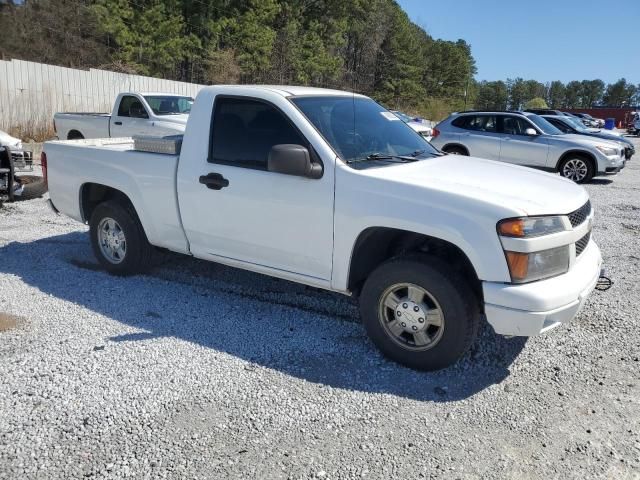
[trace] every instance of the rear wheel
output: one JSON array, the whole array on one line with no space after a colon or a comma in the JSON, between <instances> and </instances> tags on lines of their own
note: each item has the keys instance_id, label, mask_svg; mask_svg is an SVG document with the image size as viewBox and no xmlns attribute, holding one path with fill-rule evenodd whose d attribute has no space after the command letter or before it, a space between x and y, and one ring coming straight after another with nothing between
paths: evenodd
<instances>
[{"instance_id":1,"label":"rear wheel","mask_svg":"<svg viewBox=\"0 0 640 480\"><path fill-rule=\"evenodd\" d=\"M415 255L388 261L377 268L365 282L360 299L360 309L364 325L372 341L389 358L408 367L421 370L437 370L453 364L466 352L476 335L480 316L475 297L466 281L449 266L436 257L424 255Z\"/></svg>"},{"instance_id":2,"label":"rear wheel","mask_svg":"<svg viewBox=\"0 0 640 480\"><path fill-rule=\"evenodd\" d=\"M455 155L459 155L468 156L468 152L463 148L458 146L448 146L443 149L444 152L450 154Z\"/></svg>"},{"instance_id":3,"label":"rear wheel","mask_svg":"<svg viewBox=\"0 0 640 480\"><path fill-rule=\"evenodd\" d=\"M100 264L110 273L117 275L130 275L140 273L146 270L150 264L153 248L149 243L137 216L131 208L114 201L107 201L97 206L91 215L90 226L90 234L93 251Z\"/></svg>"},{"instance_id":4,"label":"rear wheel","mask_svg":"<svg viewBox=\"0 0 640 480\"><path fill-rule=\"evenodd\" d=\"M562 176L577 183L585 183L590 181L593 177L595 173L592 161L580 156L566 158L561 164L559 170Z\"/></svg>"}]
</instances>

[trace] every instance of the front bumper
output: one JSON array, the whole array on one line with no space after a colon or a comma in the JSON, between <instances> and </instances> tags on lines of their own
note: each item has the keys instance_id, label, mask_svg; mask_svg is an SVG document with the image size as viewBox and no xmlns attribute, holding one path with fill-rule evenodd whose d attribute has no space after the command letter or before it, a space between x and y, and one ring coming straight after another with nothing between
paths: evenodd
<instances>
[{"instance_id":1,"label":"front bumper","mask_svg":"<svg viewBox=\"0 0 640 480\"><path fill-rule=\"evenodd\" d=\"M601 272L602 260L600 251L596 243L592 240L568 273L550 279L519 285L494 282L483 282L483 289L485 304L485 314L488 322L498 334L513 336L531 336L539 334L572 320L580 310L589 294L593 291Z\"/></svg>"}]
</instances>

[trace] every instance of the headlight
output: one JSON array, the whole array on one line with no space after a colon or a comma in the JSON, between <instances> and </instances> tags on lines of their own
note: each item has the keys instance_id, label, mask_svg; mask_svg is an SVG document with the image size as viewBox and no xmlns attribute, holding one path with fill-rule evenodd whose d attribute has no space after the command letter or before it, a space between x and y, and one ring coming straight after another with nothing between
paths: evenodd
<instances>
[{"instance_id":1,"label":"headlight","mask_svg":"<svg viewBox=\"0 0 640 480\"><path fill-rule=\"evenodd\" d=\"M618 153L616 149L611 147L607 147L598 145L598 146L594 147L597 149L601 152L606 156L613 156L618 155Z\"/></svg>"},{"instance_id":2,"label":"headlight","mask_svg":"<svg viewBox=\"0 0 640 480\"><path fill-rule=\"evenodd\" d=\"M523 283L530 282L559 275L567 272L569 267L570 249L569 245L561 246L529 253L512 251L505 248L505 255L511 278L512 283ZM502 237L507 237L524 239L533 238L565 231L568 229L568 222L564 216L542 216L540 217L525 217L501 220L497 225L498 234Z\"/></svg>"},{"instance_id":3,"label":"headlight","mask_svg":"<svg viewBox=\"0 0 640 480\"><path fill-rule=\"evenodd\" d=\"M545 216L543 217L526 217L502 220L498 224L497 228L499 234L503 236L514 237L527 238L550 234L566 230L563 217L557 216Z\"/></svg>"},{"instance_id":4,"label":"headlight","mask_svg":"<svg viewBox=\"0 0 640 480\"><path fill-rule=\"evenodd\" d=\"M513 283L522 283L535 281L559 275L567 272L569 267L570 249L569 245L562 246L537 252L529 253L514 252L506 251L505 253L511 277Z\"/></svg>"}]
</instances>

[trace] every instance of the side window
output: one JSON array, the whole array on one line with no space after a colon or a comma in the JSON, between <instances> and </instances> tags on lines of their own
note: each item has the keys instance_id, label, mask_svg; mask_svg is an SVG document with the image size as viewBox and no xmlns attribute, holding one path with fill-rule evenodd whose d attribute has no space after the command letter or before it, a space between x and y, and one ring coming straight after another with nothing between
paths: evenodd
<instances>
[{"instance_id":1,"label":"side window","mask_svg":"<svg viewBox=\"0 0 640 480\"><path fill-rule=\"evenodd\" d=\"M122 96L120 104L118 110L118 116L130 117L129 111L131 107L134 102L140 103L136 97L132 96Z\"/></svg>"},{"instance_id":2,"label":"side window","mask_svg":"<svg viewBox=\"0 0 640 480\"><path fill-rule=\"evenodd\" d=\"M552 119L546 119L551 122L553 126L554 126L560 130L564 133L570 133L570 128L563 122L558 120Z\"/></svg>"},{"instance_id":3,"label":"side window","mask_svg":"<svg viewBox=\"0 0 640 480\"><path fill-rule=\"evenodd\" d=\"M307 146L307 142L292 125L290 121L278 110L269 104L259 101L247 99L227 98L222 97L215 100L211 153L209 161L213 163L221 163L240 167L266 170L269 152L274 145L283 144L295 144Z\"/></svg>"},{"instance_id":4,"label":"side window","mask_svg":"<svg viewBox=\"0 0 640 480\"><path fill-rule=\"evenodd\" d=\"M496 116L492 115L478 115L468 117L468 120L466 124L466 128L470 130L485 132L497 132L496 123Z\"/></svg>"},{"instance_id":5,"label":"side window","mask_svg":"<svg viewBox=\"0 0 640 480\"><path fill-rule=\"evenodd\" d=\"M466 128L467 120L470 118L467 116L462 116L455 119L451 122L453 126L455 126L459 128Z\"/></svg>"},{"instance_id":6,"label":"side window","mask_svg":"<svg viewBox=\"0 0 640 480\"><path fill-rule=\"evenodd\" d=\"M511 135L525 135L526 128L533 128L527 121L519 117L511 116L505 116L503 120L503 133Z\"/></svg>"}]
</instances>

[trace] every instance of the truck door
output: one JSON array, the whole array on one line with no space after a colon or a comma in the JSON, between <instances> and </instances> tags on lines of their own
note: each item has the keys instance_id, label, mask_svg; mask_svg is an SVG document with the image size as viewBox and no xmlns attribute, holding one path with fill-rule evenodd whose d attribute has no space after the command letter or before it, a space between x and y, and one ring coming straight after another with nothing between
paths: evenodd
<instances>
[{"instance_id":1,"label":"truck door","mask_svg":"<svg viewBox=\"0 0 640 480\"><path fill-rule=\"evenodd\" d=\"M149 113L141 101L135 95L122 95L118 108L112 116L110 122L110 135L112 138L119 137L127 137L135 135L147 135L151 134L152 128Z\"/></svg>"},{"instance_id":2,"label":"truck door","mask_svg":"<svg viewBox=\"0 0 640 480\"><path fill-rule=\"evenodd\" d=\"M280 144L298 144L309 148L312 155L317 155L308 141L278 106L264 100L219 95L215 97L211 136L200 140L209 143L208 158L183 158L186 152L183 148L178 175L178 191L182 221L193 255L232 264L239 262L252 265L260 271L266 268L305 276L324 281L330 281L332 268L334 185L333 163L324 162L325 169L321 178L313 179L267 171L267 159L272 146ZM219 179L218 185L203 184L201 178L207 176ZM282 109L295 109L280 96ZM194 141L188 129L185 143Z\"/></svg>"}]
</instances>

